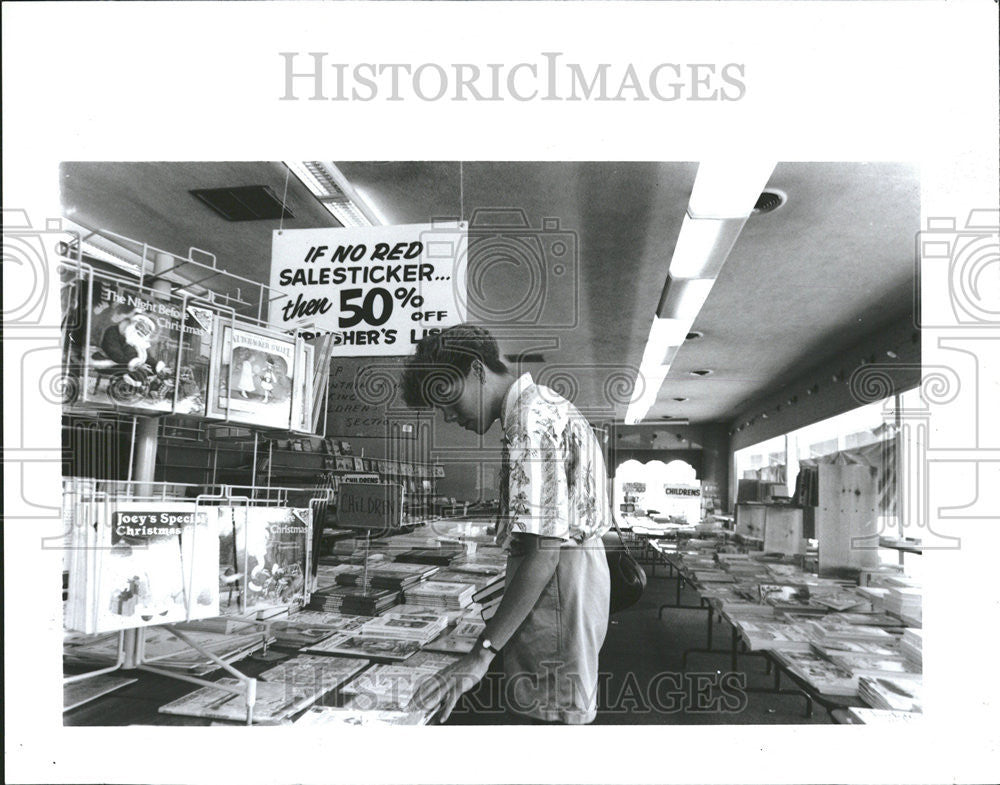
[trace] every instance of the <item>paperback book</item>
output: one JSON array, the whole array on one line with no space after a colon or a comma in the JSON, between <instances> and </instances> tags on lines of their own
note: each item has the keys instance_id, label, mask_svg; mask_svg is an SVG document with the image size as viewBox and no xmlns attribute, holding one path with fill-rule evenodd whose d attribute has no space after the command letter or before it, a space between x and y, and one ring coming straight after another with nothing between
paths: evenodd
<instances>
[{"instance_id":1,"label":"paperback book","mask_svg":"<svg viewBox=\"0 0 1000 785\"><path fill-rule=\"evenodd\" d=\"M370 663L363 659L299 655L261 673L260 678L273 683L303 683L314 688L321 695L339 687L365 669Z\"/></svg>"},{"instance_id":2,"label":"paperback book","mask_svg":"<svg viewBox=\"0 0 1000 785\"><path fill-rule=\"evenodd\" d=\"M803 622L809 632L815 640L822 643L831 639L879 642L885 643L895 640L893 635L880 627L832 622L824 620Z\"/></svg>"},{"instance_id":3,"label":"paperback book","mask_svg":"<svg viewBox=\"0 0 1000 785\"><path fill-rule=\"evenodd\" d=\"M417 689L426 679L435 677L439 670L414 667L407 665L376 665L344 687L344 692L353 695L352 705L367 709L377 709L402 710L406 709Z\"/></svg>"},{"instance_id":4,"label":"paperback book","mask_svg":"<svg viewBox=\"0 0 1000 785\"><path fill-rule=\"evenodd\" d=\"M923 700L922 693L922 680L918 677L860 676L859 681L859 697L872 708L876 709L922 713Z\"/></svg>"},{"instance_id":5,"label":"paperback book","mask_svg":"<svg viewBox=\"0 0 1000 785\"><path fill-rule=\"evenodd\" d=\"M916 712L885 710L860 707L850 707L848 711L850 718L858 724L873 725L906 725L920 719L923 715Z\"/></svg>"},{"instance_id":6,"label":"paperback book","mask_svg":"<svg viewBox=\"0 0 1000 785\"><path fill-rule=\"evenodd\" d=\"M350 633L338 633L314 645L305 647L304 652L315 654L360 658L380 662L401 662L416 653L420 647L416 642L405 640L392 640L364 637Z\"/></svg>"},{"instance_id":7,"label":"paperback book","mask_svg":"<svg viewBox=\"0 0 1000 785\"><path fill-rule=\"evenodd\" d=\"M428 643L440 634L446 628L448 621L447 616L436 614L398 613L388 614L374 619L366 623L359 631L359 635L370 638L379 638L389 640L405 640L414 641L422 645Z\"/></svg>"},{"instance_id":8,"label":"paperback book","mask_svg":"<svg viewBox=\"0 0 1000 785\"><path fill-rule=\"evenodd\" d=\"M219 582L224 606L231 607L235 600L241 613L303 604L308 596L306 577L309 573L309 565L313 510L309 508L294 508L271 506L224 506L215 508L219 519L219 536L218 545L220 564Z\"/></svg>"},{"instance_id":9,"label":"paperback book","mask_svg":"<svg viewBox=\"0 0 1000 785\"><path fill-rule=\"evenodd\" d=\"M845 670L809 651L781 651L776 654L793 674L807 681L819 694L844 697L856 696L858 691L858 678L849 671Z\"/></svg>"},{"instance_id":10,"label":"paperback book","mask_svg":"<svg viewBox=\"0 0 1000 785\"><path fill-rule=\"evenodd\" d=\"M305 727L338 725L343 726L387 726L396 725L413 726L426 724L427 716L421 712L409 712L394 710L368 710L357 708L312 707L293 724Z\"/></svg>"},{"instance_id":11,"label":"paperback book","mask_svg":"<svg viewBox=\"0 0 1000 785\"><path fill-rule=\"evenodd\" d=\"M917 665L922 665L922 629L906 628L903 633L899 646L901 653Z\"/></svg>"},{"instance_id":12,"label":"paperback book","mask_svg":"<svg viewBox=\"0 0 1000 785\"><path fill-rule=\"evenodd\" d=\"M474 585L433 581L427 581L416 585L405 593L408 602L427 606L457 609L467 607L472 601L476 590Z\"/></svg>"},{"instance_id":13,"label":"paperback book","mask_svg":"<svg viewBox=\"0 0 1000 785\"><path fill-rule=\"evenodd\" d=\"M297 340L289 335L248 325L228 323L223 320L217 335L210 381L208 416L265 427L288 430L292 427L293 402L302 388L298 377L301 369L296 367L296 358L300 356Z\"/></svg>"},{"instance_id":14,"label":"paperback book","mask_svg":"<svg viewBox=\"0 0 1000 785\"><path fill-rule=\"evenodd\" d=\"M63 711L66 712L132 684L136 682L137 678L131 678L109 674L100 674L80 681L64 684L63 691Z\"/></svg>"},{"instance_id":15,"label":"paperback book","mask_svg":"<svg viewBox=\"0 0 1000 785\"><path fill-rule=\"evenodd\" d=\"M198 511L192 502L110 502L82 505L72 535L74 555L69 585L66 620L71 629L88 633L98 633L210 617L219 615L217 530L215 518Z\"/></svg>"},{"instance_id":16,"label":"paperback book","mask_svg":"<svg viewBox=\"0 0 1000 785\"><path fill-rule=\"evenodd\" d=\"M367 591L363 589L337 586L319 591L313 594L312 599L309 605L310 609L320 611L329 611L368 616L377 616L399 603L400 592L373 588Z\"/></svg>"},{"instance_id":17,"label":"paperback book","mask_svg":"<svg viewBox=\"0 0 1000 785\"><path fill-rule=\"evenodd\" d=\"M859 653L839 653L831 656L831 661L838 666L856 675L881 676L919 675L921 671L919 666L902 657L890 657Z\"/></svg>"},{"instance_id":18,"label":"paperback book","mask_svg":"<svg viewBox=\"0 0 1000 785\"><path fill-rule=\"evenodd\" d=\"M788 651L802 651L807 652L811 649L810 638L806 631L800 625L776 622L756 621L748 621L738 620L737 625L747 645L750 650L761 650L766 649Z\"/></svg>"},{"instance_id":19,"label":"paperback book","mask_svg":"<svg viewBox=\"0 0 1000 785\"><path fill-rule=\"evenodd\" d=\"M322 694L313 683L270 682L257 680L256 699L253 709L253 722L271 724L281 722L314 703ZM161 713L198 717L244 723L247 717L247 708L244 695L213 687L204 687L159 708ZM230 687L243 689L241 682L234 678L222 678L217 683Z\"/></svg>"},{"instance_id":20,"label":"paperback book","mask_svg":"<svg viewBox=\"0 0 1000 785\"><path fill-rule=\"evenodd\" d=\"M208 378L216 316L212 310L193 301L182 299L114 279L95 276L90 294L81 286L81 298L90 298L83 310L84 317L68 342L71 366L80 381L77 399L93 406L194 415L205 415ZM83 338L83 327L89 329Z\"/></svg>"}]
</instances>

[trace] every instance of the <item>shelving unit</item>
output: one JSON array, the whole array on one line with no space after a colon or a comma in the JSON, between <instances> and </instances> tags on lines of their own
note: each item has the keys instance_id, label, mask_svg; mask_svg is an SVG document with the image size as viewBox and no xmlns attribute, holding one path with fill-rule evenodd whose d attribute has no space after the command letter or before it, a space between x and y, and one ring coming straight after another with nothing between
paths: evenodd
<instances>
[{"instance_id":1,"label":"shelving unit","mask_svg":"<svg viewBox=\"0 0 1000 785\"><path fill-rule=\"evenodd\" d=\"M74 461L68 474L86 476L85 488L113 499L239 499L246 503L264 504L303 493L310 508L330 505L331 489L319 483L312 487L286 488L260 482L256 470L259 458L260 430L246 426L253 439L241 444L225 445L211 441L212 423L200 414L188 417L176 414L185 331L179 326L174 372L172 405L163 397L164 412L148 406L144 389L141 410L128 396L114 397L108 387L108 403L91 401L91 332L95 279L112 292L132 292L144 301L153 317L181 301L180 319L186 318L188 302L203 304L221 323L265 326L265 307L284 296L267 286L219 269L214 255L192 247L184 257L109 232L101 232L102 239L119 244L122 270L97 272L83 259L83 243L97 232L62 250L67 258L62 263L65 401L63 424L64 445ZM67 685L120 670L141 670L242 695L245 701L247 724L252 723L257 683L173 625L158 625L238 680L236 686L227 686L157 667L145 657L146 627L132 627L119 633L117 657L111 666L64 678ZM233 477L230 485L216 486L223 454L236 465L246 462L250 476ZM141 375L130 366L118 372L124 393ZM302 407L323 389L315 384L299 392ZM194 271L195 283L179 277L178 270ZM303 591L309 591L307 548ZM202 379L203 390L212 395L212 386ZM321 342L319 368L326 361ZM222 285L212 291L205 287L209 282ZM188 461L184 457L204 456L204 460ZM169 379L165 371L160 381L166 386ZM81 442L91 448L80 453ZM77 559L66 566L73 570ZM261 642L266 645L266 627ZM230 420L227 406L224 421Z\"/></svg>"}]
</instances>

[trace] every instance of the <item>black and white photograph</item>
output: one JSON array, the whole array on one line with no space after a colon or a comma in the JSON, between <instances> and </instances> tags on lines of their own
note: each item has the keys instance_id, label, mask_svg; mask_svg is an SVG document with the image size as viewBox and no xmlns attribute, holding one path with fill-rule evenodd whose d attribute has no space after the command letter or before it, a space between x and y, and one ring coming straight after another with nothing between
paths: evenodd
<instances>
[{"instance_id":1,"label":"black and white photograph","mask_svg":"<svg viewBox=\"0 0 1000 785\"><path fill-rule=\"evenodd\" d=\"M996 2L400 2L38 3L4 7L4 341L6 608L8 672L24 673L6 700L8 777L15 782L449 782L992 782L998 773L992 622L1000 605L990 577L1000 517L1000 278ZM151 766L144 750L165 731L180 754Z\"/></svg>"}]
</instances>

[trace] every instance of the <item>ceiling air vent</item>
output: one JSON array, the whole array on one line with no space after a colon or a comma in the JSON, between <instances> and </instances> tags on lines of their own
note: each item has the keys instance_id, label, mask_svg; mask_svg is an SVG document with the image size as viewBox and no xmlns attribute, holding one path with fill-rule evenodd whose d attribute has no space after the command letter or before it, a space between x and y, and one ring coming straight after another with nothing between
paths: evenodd
<instances>
[{"instance_id":1,"label":"ceiling air vent","mask_svg":"<svg viewBox=\"0 0 1000 785\"><path fill-rule=\"evenodd\" d=\"M764 214L772 212L782 206L785 202L787 197L780 191L765 191L761 193L753 209L753 213L758 214Z\"/></svg>"},{"instance_id":2,"label":"ceiling air vent","mask_svg":"<svg viewBox=\"0 0 1000 785\"><path fill-rule=\"evenodd\" d=\"M281 201L267 185L255 185L235 187L191 190L191 194L208 206L226 220L236 222L242 221L288 219L295 217L287 206L283 207Z\"/></svg>"},{"instance_id":3,"label":"ceiling air vent","mask_svg":"<svg viewBox=\"0 0 1000 785\"><path fill-rule=\"evenodd\" d=\"M545 361L544 356L540 353L533 353L529 352L518 355L516 354L506 354L505 357L508 361L515 364L534 363L541 363Z\"/></svg>"}]
</instances>

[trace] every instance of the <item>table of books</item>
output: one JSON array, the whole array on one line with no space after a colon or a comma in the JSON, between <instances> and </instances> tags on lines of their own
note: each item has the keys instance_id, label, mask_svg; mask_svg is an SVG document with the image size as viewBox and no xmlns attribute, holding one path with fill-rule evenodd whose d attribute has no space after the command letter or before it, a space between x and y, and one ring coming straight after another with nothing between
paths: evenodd
<instances>
[{"instance_id":1,"label":"table of books","mask_svg":"<svg viewBox=\"0 0 1000 785\"><path fill-rule=\"evenodd\" d=\"M483 609L498 601L504 583L505 555L478 536L475 522L449 522L366 543L361 539L339 539L331 556L321 557L311 598L306 608L275 607L247 612L236 603L219 617L178 624L174 628L257 681L254 721L261 724L424 724L433 719L434 708L408 705L415 687L470 651L484 627ZM80 686L66 692L65 725L181 724L209 725L245 722L245 702L241 695L207 686L192 690L192 686L154 673L122 671L112 676L97 676L89 686L90 696L79 698ZM171 672L229 685L237 681L172 634L170 627L150 627L144 636L146 659ZM113 663L117 655L118 633L107 635L67 634L64 649L65 672L69 675ZM106 680L106 692L95 698Z\"/></svg>"},{"instance_id":2,"label":"table of books","mask_svg":"<svg viewBox=\"0 0 1000 785\"><path fill-rule=\"evenodd\" d=\"M807 699L807 714L816 700L836 720L848 709L868 707L880 711L920 713L922 632L920 614L920 587L895 565L863 573L864 587L858 581L823 578L806 572L793 561L772 554L739 552L724 538L716 540L692 539L670 543L652 539L651 547L677 580L677 602L662 608L704 609L707 617L706 646L684 652L684 665L692 655L729 655L731 668L737 671L739 656L763 656L775 676L774 688L760 691L781 691L781 677L786 676ZM718 622L728 623L731 633L729 649L713 649L713 625ZM699 605L682 605L681 586L688 585L698 594Z\"/></svg>"}]
</instances>

